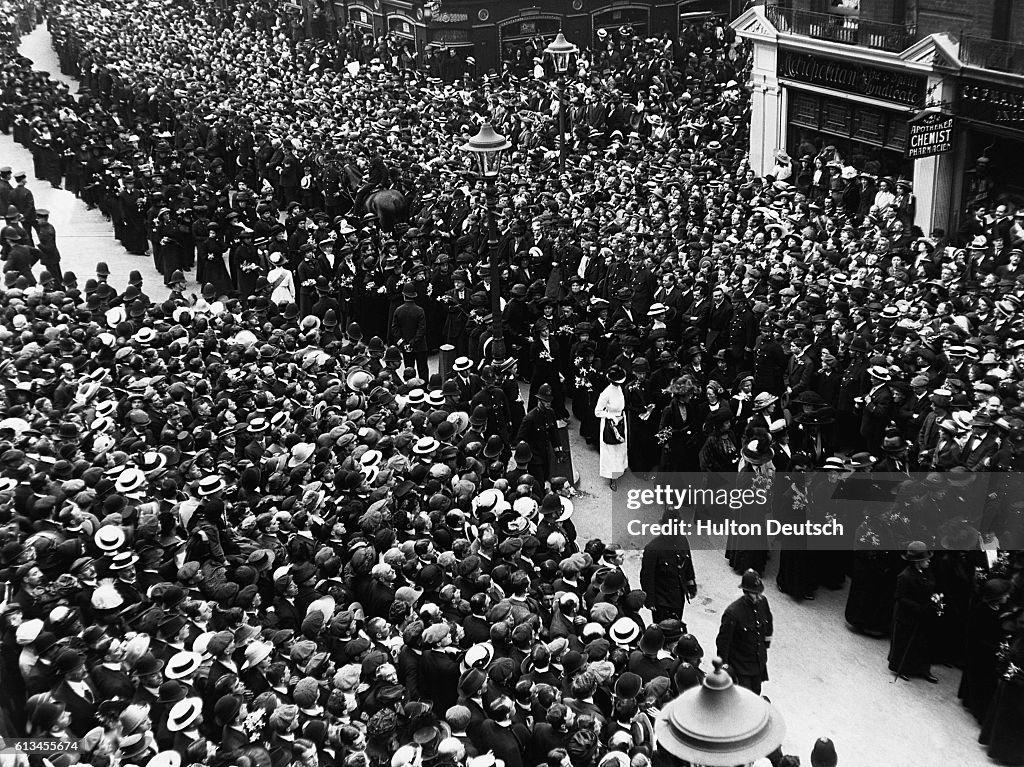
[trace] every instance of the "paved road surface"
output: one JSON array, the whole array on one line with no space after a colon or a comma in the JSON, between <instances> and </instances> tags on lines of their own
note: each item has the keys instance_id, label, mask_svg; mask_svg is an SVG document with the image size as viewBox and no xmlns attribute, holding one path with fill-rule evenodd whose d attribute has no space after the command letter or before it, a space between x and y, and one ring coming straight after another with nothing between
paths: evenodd
<instances>
[{"instance_id":1,"label":"paved road surface","mask_svg":"<svg viewBox=\"0 0 1024 767\"><path fill-rule=\"evenodd\" d=\"M977 728L955 699L960 672L937 667L940 685L930 685L922 681L894 683L886 668L887 643L854 635L845 628L843 614L847 592L821 592L815 602L795 602L774 590L774 561L769 565L767 593L775 616L776 633L769 660L770 680L763 690L781 710L788 724L785 752L798 754L806 765L814 739L823 735L835 739L842 767L885 765L889 767L935 764L957 767L988 764L982 749L976 744ZM150 257L131 256L114 240L109 222L65 191L51 190L45 182L31 181L38 207L49 208L59 239L64 269L76 271L81 283L94 274L96 261L106 261L111 270L111 283L120 289L126 284L130 269L139 269L145 278L145 290L157 301L167 295ZM695 602L687 608L686 621L707 652L705 667L709 668L721 611L739 595L738 577L731 571L720 552L694 552L700 592ZM596 454L580 442L572 423L573 451L583 494L576 502L575 520L582 539L613 539L612 494L598 475ZM42 69L59 76L59 67L42 26L24 40L21 51ZM31 156L7 136L0 135L1 163L31 171ZM640 553L629 552L626 569L634 586L638 583ZM620 483L620 494L637 479L628 477Z\"/></svg>"}]
</instances>

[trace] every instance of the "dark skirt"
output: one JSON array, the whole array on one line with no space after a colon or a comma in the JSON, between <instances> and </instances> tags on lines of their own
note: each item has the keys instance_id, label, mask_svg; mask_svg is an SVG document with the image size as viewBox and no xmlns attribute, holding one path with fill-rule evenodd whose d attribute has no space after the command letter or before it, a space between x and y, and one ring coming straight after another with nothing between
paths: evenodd
<instances>
[{"instance_id":1,"label":"dark skirt","mask_svg":"<svg viewBox=\"0 0 1024 767\"><path fill-rule=\"evenodd\" d=\"M1024 683L1001 680L996 691L996 696L990 708L978 741L986 746L989 758L998 763L1006 765L1024 765L1024 687Z\"/></svg>"},{"instance_id":2,"label":"dark skirt","mask_svg":"<svg viewBox=\"0 0 1024 767\"><path fill-rule=\"evenodd\" d=\"M883 551L859 551L854 553L854 565L845 613L846 621L856 629L871 633L888 634L893 614L896 574L890 561L891 553ZM835 554L835 552L822 552L818 555L823 558Z\"/></svg>"},{"instance_id":3,"label":"dark skirt","mask_svg":"<svg viewBox=\"0 0 1024 767\"><path fill-rule=\"evenodd\" d=\"M780 591L796 599L812 596L817 587L812 560L815 553L799 548L800 540L787 538L781 541L779 556L779 567L776 582Z\"/></svg>"},{"instance_id":4,"label":"dark skirt","mask_svg":"<svg viewBox=\"0 0 1024 767\"><path fill-rule=\"evenodd\" d=\"M897 604L893 612L891 645L888 658L890 671L911 676L922 676L930 673L932 652L930 616L920 616L902 608Z\"/></svg>"},{"instance_id":5,"label":"dark skirt","mask_svg":"<svg viewBox=\"0 0 1024 767\"><path fill-rule=\"evenodd\" d=\"M658 423L653 412L647 420L642 420L636 412L628 415L630 438L628 448L628 456L629 466L632 471L644 473L648 472L655 468L659 461L660 453L655 435L657 431Z\"/></svg>"}]
</instances>

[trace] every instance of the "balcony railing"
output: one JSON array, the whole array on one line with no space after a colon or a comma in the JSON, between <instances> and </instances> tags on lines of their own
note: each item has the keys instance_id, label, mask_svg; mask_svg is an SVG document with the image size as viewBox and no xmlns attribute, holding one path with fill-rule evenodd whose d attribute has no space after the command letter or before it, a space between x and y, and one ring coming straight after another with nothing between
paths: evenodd
<instances>
[{"instance_id":1,"label":"balcony railing","mask_svg":"<svg viewBox=\"0 0 1024 767\"><path fill-rule=\"evenodd\" d=\"M1020 75L1024 75L1024 45L1011 42L978 37L964 34L960 37L959 52L959 58L965 65Z\"/></svg>"},{"instance_id":2,"label":"balcony railing","mask_svg":"<svg viewBox=\"0 0 1024 767\"><path fill-rule=\"evenodd\" d=\"M916 30L914 26L887 23L850 16L781 8L772 4L765 7L767 18L781 32L806 36L817 39L893 52L901 52L916 42Z\"/></svg>"}]
</instances>

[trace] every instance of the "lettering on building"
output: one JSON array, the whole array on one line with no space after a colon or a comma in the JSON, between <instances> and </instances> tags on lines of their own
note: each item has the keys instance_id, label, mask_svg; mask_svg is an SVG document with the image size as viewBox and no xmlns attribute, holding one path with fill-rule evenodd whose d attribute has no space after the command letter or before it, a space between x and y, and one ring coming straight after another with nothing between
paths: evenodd
<instances>
[{"instance_id":1,"label":"lettering on building","mask_svg":"<svg viewBox=\"0 0 1024 767\"><path fill-rule=\"evenodd\" d=\"M925 110L912 118L908 123L908 136L905 156L909 159L917 159L941 154L951 151L953 147L954 117L935 110Z\"/></svg>"},{"instance_id":2,"label":"lettering on building","mask_svg":"<svg viewBox=\"0 0 1024 767\"><path fill-rule=\"evenodd\" d=\"M852 62L843 62L780 49L778 72L779 77L802 83L832 88L845 92L879 99L908 106L923 106L927 79L922 76L885 70Z\"/></svg>"},{"instance_id":3,"label":"lettering on building","mask_svg":"<svg viewBox=\"0 0 1024 767\"><path fill-rule=\"evenodd\" d=\"M434 20L440 23L460 23L468 21L469 17L467 13L454 12L450 11L443 11L433 16Z\"/></svg>"},{"instance_id":4,"label":"lettering on building","mask_svg":"<svg viewBox=\"0 0 1024 767\"><path fill-rule=\"evenodd\" d=\"M970 119L1024 129L1024 92L1018 92L977 83L965 82L961 88L959 113Z\"/></svg>"}]
</instances>

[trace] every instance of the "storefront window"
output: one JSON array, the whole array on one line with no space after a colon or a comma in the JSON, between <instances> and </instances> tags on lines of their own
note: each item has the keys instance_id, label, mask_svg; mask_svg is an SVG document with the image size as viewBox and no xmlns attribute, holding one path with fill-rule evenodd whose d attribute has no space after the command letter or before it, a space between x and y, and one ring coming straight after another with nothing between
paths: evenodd
<instances>
[{"instance_id":1,"label":"storefront window","mask_svg":"<svg viewBox=\"0 0 1024 767\"><path fill-rule=\"evenodd\" d=\"M645 8L622 8L595 13L593 17L594 43L604 45L610 40L614 43L624 43L636 36L646 39L649 26L649 10ZM598 30L604 30L605 36L600 35Z\"/></svg>"},{"instance_id":2,"label":"storefront window","mask_svg":"<svg viewBox=\"0 0 1024 767\"><path fill-rule=\"evenodd\" d=\"M796 159L808 154L814 156L827 146L835 147L845 164L878 175L912 178L913 162L903 157L906 144L908 114L863 106L853 102L825 97L789 89L789 152Z\"/></svg>"},{"instance_id":3,"label":"storefront window","mask_svg":"<svg viewBox=\"0 0 1024 767\"><path fill-rule=\"evenodd\" d=\"M1017 209L1024 208L1024 154L1021 150L1022 142L1016 139L994 135L972 129L968 134L966 167L963 190L964 211L978 204L990 205L1006 203Z\"/></svg>"},{"instance_id":4,"label":"storefront window","mask_svg":"<svg viewBox=\"0 0 1024 767\"><path fill-rule=\"evenodd\" d=\"M528 76L533 70L533 57L543 57L543 50L548 43L555 38L561 26L561 19L540 18L524 19L520 18L501 24L499 29L502 59L516 76Z\"/></svg>"}]
</instances>

